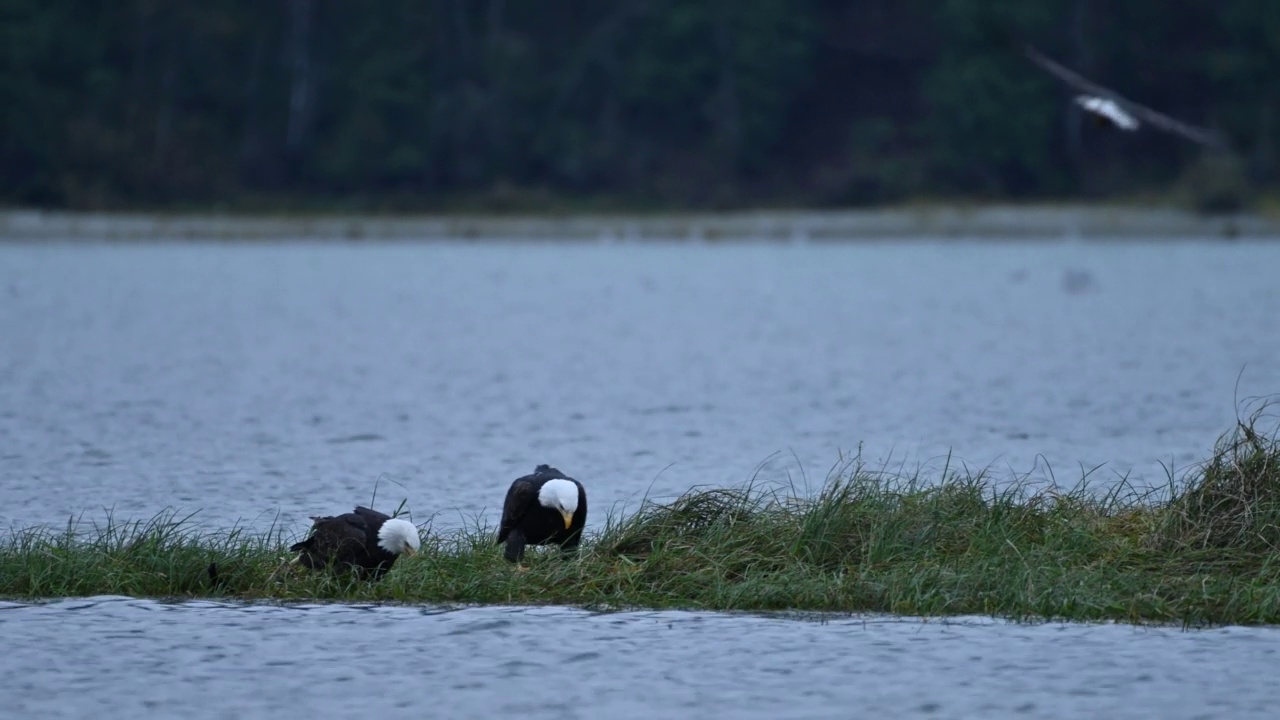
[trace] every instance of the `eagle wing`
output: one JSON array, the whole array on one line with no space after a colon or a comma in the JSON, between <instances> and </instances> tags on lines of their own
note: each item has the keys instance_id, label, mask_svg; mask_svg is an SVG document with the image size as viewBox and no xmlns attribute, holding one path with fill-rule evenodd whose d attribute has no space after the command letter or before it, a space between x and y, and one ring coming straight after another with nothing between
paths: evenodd
<instances>
[{"instance_id":1,"label":"eagle wing","mask_svg":"<svg viewBox=\"0 0 1280 720\"><path fill-rule=\"evenodd\" d=\"M504 502L498 537L498 543L503 542L510 531L520 521L536 498L533 482L523 477L514 481L508 491Z\"/></svg>"},{"instance_id":2,"label":"eagle wing","mask_svg":"<svg viewBox=\"0 0 1280 720\"><path fill-rule=\"evenodd\" d=\"M331 561L347 562L363 551L367 536L367 526L362 518L352 512L337 516L312 516L313 524L310 535L307 539L292 546L291 550L303 552L310 555L314 564L324 564Z\"/></svg>"},{"instance_id":3,"label":"eagle wing","mask_svg":"<svg viewBox=\"0 0 1280 720\"><path fill-rule=\"evenodd\" d=\"M363 506L356 506L353 514L360 518L365 524L372 524L378 522L384 522L390 518L390 516Z\"/></svg>"},{"instance_id":4,"label":"eagle wing","mask_svg":"<svg viewBox=\"0 0 1280 720\"><path fill-rule=\"evenodd\" d=\"M378 541L377 533L383 523L391 518L388 515L363 506L356 506L353 513L349 513L345 517L353 518L353 524L358 524L362 529L365 535L365 541L369 547L375 547Z\"/></svg>"}]
</instances>

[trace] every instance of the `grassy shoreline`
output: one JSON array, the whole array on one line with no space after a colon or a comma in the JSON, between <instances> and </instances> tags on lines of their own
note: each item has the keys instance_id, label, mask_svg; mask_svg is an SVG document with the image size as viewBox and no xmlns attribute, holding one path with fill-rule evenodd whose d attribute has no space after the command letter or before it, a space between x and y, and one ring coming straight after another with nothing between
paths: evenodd
<instances>
[{"instance_id":1,"label":"grassy shoreline","mask_svg":"<svg viewBox=\"0 0 1280 720\"><path fill-rule=\"evenodd\" d=\"M294 533L198 530L171 513L143 522L99 528L87 537L70 529L30 528L0 536L0 598L19 599L99 595L473 604L558 604L602 609L653 608L875 612L929 616L981 614L1020 620L1049 619L1201 624L1273 624L1280 620L1280 440L1256 430L1261 411L1220 438L1209 460L1155 494L1120 485L1099 496L1083 483L1071 491L994 483L979 475L946 471L934 482L873 471L859 464L805 500L762 488L696 489L668 504L647 503L629 517L595 518L579 557L564 561L555 551L529 554L529 572L518 573L502 559L490 528L477 527L446 534L427 532L420 555L402 559L381 583L369 584L282 565ZM206 573L210 562L219 567L217 584Z\"/></svg>"},{"instance_id":2,"label":"grassy shoreline","mask_svg":"<svg viewBox=\"0 0 1280 720\"><path fill-rule=\"evenodd\" d=\"M1269 212L1206 216L1163 205L1115 204L1031 204L979 205L922 203L875 209L847 210L762 209L719 212L596 212L384 214L302 213L199 213L89 212L0 209L0 242L213 240L224 241L315 240L345 241L504 240L747 241L848 241L921 238L1086 239L1131 239L1280 238L1280 218Z\"/></svg>"}]
</instances>

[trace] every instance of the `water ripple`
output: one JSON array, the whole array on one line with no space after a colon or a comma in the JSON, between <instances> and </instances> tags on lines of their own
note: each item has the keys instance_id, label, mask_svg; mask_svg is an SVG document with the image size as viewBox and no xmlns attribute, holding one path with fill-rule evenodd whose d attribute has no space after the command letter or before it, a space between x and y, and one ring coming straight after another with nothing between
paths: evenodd
<instances>
[{"instance_id":1,"label":"water ripple","mask_svg":"<svg viewBox=\"0 0 1280 720\"><path fill-rule=\"evenodd\" d=\"M1260 244L915 243L783 246L406 245L200 245L73 246L7 244L0 248L0 283L21 282L29 290L0 305L0 424L6 476L0 527L53 523L107 508L130 520L176 505L227 525L249 518L305 529L308 516L365 501L379 481L379 499L438 517L440 526L480 515L492 524L509 481L548 461L591 483L593 508L677 495L694 485L770 482L816 486L840 456L861 447L868 461L931 471L950 450L953 463L1071 477L1082 466L1163 484L1162 462L1199 460L1234 419L1235 380L1243 366L1240 397L1280 388L1280 334L1256 331L1280 315L1280 245ZM501 278L516 264L531 276L573 279L517 294Z\"/></svg>"},{"instance_id":2,"label":"water ripple","mask_svg":"<svg viewBox=\"0 0 1280 720\"><path fill-rule=\"evenodd\" d=\"M376 692L359 691L364 712L402 711L436 716L446 702L450 718L520 713L531 718L645 718L706 713L735 718L894 717L1000 717L1075 718L1272 717L1280 704L1280 688L1257 669L1272 666L1280 641L1275 629L1235 627L1196 631L1111 625L1012 624L977 617L925 622L911 618L672 612L596 613L565 608L465 608L215 603L162 603L118 597L2 605L0 643L25 650L0 656L0 689L12 711L54 718L93 715L202 718L324 715L347 702L353 687L377 687Z\"/></svg>"},{"instance_id":3,"label":"water ripple","mask_svg":"<svg viewBox=\"0 0 1280 720\"><path fill-rule=\"evenodd\" d=\"M1272 244L914 243L827 246L345 245L5 245L0 248L0 283L24 288L0 306L0 434L5 474L0 527L54 523L109 507L120 520L144 519L170 506L199 511L202 523L306 528L308 517L365 502L377 481L379 505L407 496L414 515L493 520L510 479L548 461L589 483L593 509L676 495L695 485L737 484L751 477L811 492L838 457L860 447L869 462L929 476L942 462L1070 476L1080 466L1163 483L1162 462L1196 462L1235 418L1232 396L1247 397L1280 389L1280 333L1259 332L1280 316L1280 246ZM1268 681L1280 644L1274 629L1234 628L1198 632L1105 625L1014 625L975 618L929 623L878 617L648 612L597 614L561 608L489 608L149 601L98 596L48 603L0 603L0 715L19 717L247 718L333 714L359 697L361 711L395 716L613 718L713 715L738 718L913 717L1155 718L1280 716L1277 685ZM512 267L524 277L566 278L529 293L511 291Z\"/></svg>"}]
</instances>

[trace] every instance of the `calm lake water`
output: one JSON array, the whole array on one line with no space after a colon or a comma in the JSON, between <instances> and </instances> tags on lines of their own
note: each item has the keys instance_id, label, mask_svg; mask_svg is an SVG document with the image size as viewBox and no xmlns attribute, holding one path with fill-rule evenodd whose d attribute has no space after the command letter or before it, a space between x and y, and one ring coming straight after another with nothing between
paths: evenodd
<instances>
[{"instance_id":1,"label":"calm lake water","mask_svg":"<svg viewBox=\"0 0 1280 720\"><path fill-rule=\"evenodd\" d=\"M645 496L670 497L696 485L738 485L753 476L814 491L838 461L861 446L868 463L936 474L945 457L1004 476L1028 472L1070 485L1096 465L1093 481L1162 482L1162 463L1181 468L1202 459L1233 421L1237 376L1239 397L1280 392L1280 243L974 243L921 241L889 244L266 244L0 245L0 528L66 522L69 517L139 519L173 506L215 529L235 523L305 531L306 516L368 502L375 483L384 510L406 498L416 520L440 528L496 519L509 480L546 461L585 482L591 495L590 527ZM1280 639L1272 630L1179 631L834 618L828 622L772 617L667 613L595 615L569 610L230 606L113 600L8 606L0 615L1 670L2 713L75 717L100 704L110 716L262 717L349 705L440 716L654 717L713 712L735 717L911 717L1275 717L1280 691L1267 681Z\"/></svg>"},{"instance_id":2,"label":"calm lake water","mask_svg":"<svg viewBox=\"0 0 1280 720\"><path fill-rule=\"evenodd\" d=\"M743 484L763 461L761 479L817 488L841 456L862 448L869 463L937 473L945 455L1002 476L1031 471L1074 485L1084 468L1103 465L1092 477L1164 480L1160 462L1181 467L1205 458L1218 434L1232 426L1237 375L1240 395L1280 393L1280 244L914 243L843 245L340 244L0 246L0 445L5 475L0 527L103 517L143 518L172 505L212 525L280 522L300 530L308 515L368 501L377 481L381 507L407 499L416 520L453 526L480 517L494 524L509 480L546 461L587 483L596 521L614 504L677 494L697 484Z\"/></svg>"}]
</instances>

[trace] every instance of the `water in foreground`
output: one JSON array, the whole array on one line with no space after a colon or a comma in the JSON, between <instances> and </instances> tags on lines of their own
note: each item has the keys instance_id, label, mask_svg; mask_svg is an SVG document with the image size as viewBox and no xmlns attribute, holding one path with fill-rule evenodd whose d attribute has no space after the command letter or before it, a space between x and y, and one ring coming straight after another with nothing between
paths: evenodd
<instances>
[{"instance_id":1,"label":"water in foreground","mask_svg":"<svg viewBox=\"0 0 1280 720\"><path fill-rule=\"evenodd\" d=\"M1258 668L1274 667L1280 647L1271 629L1231 627L1201 631L1107 625L1022 625L972 618L924 622L911 618L758 615L667 612L596 613L560 608L449 608L392 606L223 604L203 601L169 604L114 596L35 604L0 603L0 644L25 650L0 655L0 713L13 717L250 718L331 716L584 718L725 717L740 718L957 717L1096 718L1264 718L1280 706L1280 686Z\"/></svg>"}]
</instances>

